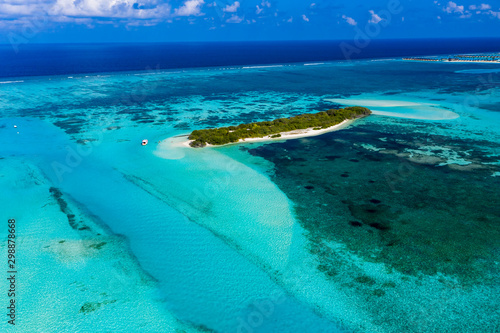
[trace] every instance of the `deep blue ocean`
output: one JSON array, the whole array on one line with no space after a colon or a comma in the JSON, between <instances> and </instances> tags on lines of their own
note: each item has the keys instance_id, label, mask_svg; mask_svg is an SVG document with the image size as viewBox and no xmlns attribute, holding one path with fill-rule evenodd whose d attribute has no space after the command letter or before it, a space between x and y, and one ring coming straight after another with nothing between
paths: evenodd
<instances>
[{"instance_id":1,"label":"deep blue ocean","mask_svg":"<svg viewBox=\"0 0 500 333\"><path fill-rule=\"evenodd\" d=\"M338 42L315 42L22 45L17 54L8 44L0 47L0 225L16 219L17 324L14 328L0 320L0 332L99 332L346 333L497 332L500 315L500 163L500 63L406 62L402 56L439 55L500 51L500 40L475 39L471 40L375 40L346 60ZM370 108L374 114L322 135L194 149L184 145L192 130L269 120L354 105ZM5 267L0 265L0 308L9 303ZM7 226L0 228L0 258L7 259Z\"/></svg>"},{"instance_id":2,"label":"deep blue ocean","mask_svg":"<svg viewBox=\"0 0 500 333\"><path fill-rule=\"evenodd\" d=\"M17 52L8 44L0 45L0 77L11 77L97 73L123 71L137 71L161 69L225 66L234 66L285 63L397 57L424 55L434 55L477 52L500 52L500 39L477 39L423 39L401 40L366 40L360 39L358 43L354 40L338 41L288 41L266 42L209 42L138 44L32 44L20 45ZM344 53L342 43L355 47L357 51Z\"/></svg>"}]
</instances>

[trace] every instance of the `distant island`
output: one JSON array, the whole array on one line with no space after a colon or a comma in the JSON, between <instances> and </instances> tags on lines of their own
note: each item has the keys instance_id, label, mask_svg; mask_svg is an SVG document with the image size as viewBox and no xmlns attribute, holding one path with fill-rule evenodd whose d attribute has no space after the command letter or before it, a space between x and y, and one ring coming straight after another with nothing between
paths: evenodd
<instances>
[{"instance_id":1,"label":"distant island","mask_svg":"<svg viewBox=\"0 0 500 333\"><path fill-rule=\"evenodd\" d=\"M213 145L221 145L238 142L246 139L265 138L281 138L283 134L298 130L306 130L317 131L326 130L338 126L347 121L364 117L371 114L370 110L363 107L356 106L339 109L333 109L312 114L303 114L288 118L282 118L271 121L266 121L212 129L196 130L191 133L188 138L192 142L188 143L191 147L198 148L204 147L208 144ZM302 136L305 132L299 133ZM297 133L292 133L291 136Z\"/></svg>"},{"instance_id":2,"label":"distant island","mask_svg":"<svg viewBox=\"0 0 500 333\"><path fill-rule=\"evenodd\" d=\"M500 64L500 54L496 54L489 54L467 55L458 55L451 57L446 58L426 57L419 57L403 58L403 60L408 61L412 61L435 62L450 62L483 63L491 63Z\"/></svg>"}]
</instances>

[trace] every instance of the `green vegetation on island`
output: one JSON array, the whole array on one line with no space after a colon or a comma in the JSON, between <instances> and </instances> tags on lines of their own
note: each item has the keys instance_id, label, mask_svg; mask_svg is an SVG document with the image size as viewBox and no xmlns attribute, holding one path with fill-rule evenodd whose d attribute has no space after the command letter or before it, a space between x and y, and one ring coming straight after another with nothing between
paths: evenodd
<instances>
[{"instance_id":1,"label":"green vegetation on island","mask_svg":"<svg viewBox=\"0 0 500 333\"><path fill-rule=\"evenodd\" d=\"M372 113L369 109L362 107L356 106L354 107L347 107L343 109L333 109L313 114L303 114L288 118L282 118L271 121L266 121L212 129L196 130L190 134L189 139L193 140L190 145L196 148L206 146L207 143L213 145L221 145L238 142L240 139L253 138L262 138L268 136L272 138L279 138L282 132L287 132L295 130L313 128L316 130L323 129L342 123L344 120L355 119L367 116Z\"/></svg>"}]
</instances>

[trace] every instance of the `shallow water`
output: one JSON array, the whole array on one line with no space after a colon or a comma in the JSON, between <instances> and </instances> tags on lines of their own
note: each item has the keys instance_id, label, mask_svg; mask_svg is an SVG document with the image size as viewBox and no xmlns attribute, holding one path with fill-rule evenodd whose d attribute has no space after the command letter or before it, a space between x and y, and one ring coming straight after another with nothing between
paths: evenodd
<instances>
[{"instance_id":1,"label":"shallow water","mask_svg":"<svg viewBox=\"0 0 500 333\"><path fill-rule=\"evenodd\" d=\"M350 106L363 105L371 110L373 114L378 115L411 119L434 120L446 120L455 119L460 117L457 113L441 108L439 105L425 102L427 100L413 101L411 102L407 100L385 100L369 99L375 96L362 98L364 99L328 99L328 101L345 106Z\"/></svg>"},{"instance_id":2,"label":"shallow water","mask_svg":"<svg viewBox=\"0 0 500 333\"><path fill-rule=\"evenodd\" d=\"M193 223L168 205L168 201L143 188L137 177L117 171L116 167L125 168L132 162L127 158L120 164L112 157L113 164L107 165L101 154L109 157L107 149L121 149L107 144L104 139L98 150L87 155L88 150L81 150L69 141L64 133L57 128L35 119L5 119L0 126L5 125L3 140L15 134L18 139L5 153L9 156L4 163L19 163L13 152L24 151L20 154L35 158L41 170L34 174L46 174L45 182L71 196L80 209L88 210L92 215L69 223L73 229L86 231L94 216L109 228L111 233L125 236L134 257L129 258L141 274L151 274L156 299L161 300L155 311L168 311L164 316L175 316L180 323L173 322L179 329L188 326L198 327L227 332L256 326L262 331L286 330L290 323L286 317L303 318L293 326L305 331L336 331L336 325L323 319L289 295L264 272L235 251L217 236ZM33 237L48 238L45 243L69 242L67 235L49 228L23 237ZM153 164L163 162L148 151L136 150L136 154L145 158L131 166L134 170L142 167L153 173ZM16 216L20 225L24 227L24 221L33 223L33 217L19 215L24 206L4 207L10 216ZM112 266L116 258L102 258L97 267L85 267L89 274L96 274L107 265ZM71 287L75 282L67 277L63 266L59 288L71 294ZM84 312L73 312L69 309L66 313L59 314L65 321L72 320L79 321ZM116 313L112 314L117 321L121 316L134 317L128 309L114 305ZM71 257L86 257L85 246L74 249ZM78 283L89 289L93 279L92 275L87 279ZM51 220L53 213L42 211L43 221ZM144 328L150 332L168 326L164 325ZM38 260L33 260L26 268L29 272ZM87 303L73 298L76 304L80 303L78 310ZM109 288L116 289L115 285L103 286L104 293ZM126 286L130 285L129 277L122 277ZM33 176L29 172L25 177L33 183ZM68 148L55 151L50 146ZM114 152L125 157L125 152ZM15 129L11 126L12 122L18 125ZM46 187L46 197L51 192ZM26 152L22 147L30 147Z\"/></svg>"},{"instance_id":3,"label":"shallow water","mask_svg":"<svg viewBox=\"0 0 500 333\"><path fill-rule=\"evenodd\" d=\"M393 332L406 331L480 331L498 321L498 301L488 296L498 293L499 186L500 133L497 125L500 118L496 74L464 75L456 71L492 69L488 64L427 64L398 61L358 61L320 64L315 66L294 65L229 69L205 69L165 72L40 77L2 84L0 92L0 137L5 144L0 153L4 190L2 213L17 218L27 244L32 237L48 248L38 257L39 247L27 246L23 269L26 275L50 276L36 267L60 269L60 274L50 274L51 283L60 286L54 298L75 294L73 277L84 273L77 284L92 293L66 299L69 306L56 314L61 322L77 321L81 330L91 330L100 316L109 315L111 327L125 318L130 319L131 304L146 304L163 319L154 326L141 321L136 330L154 332L158 329L273 332L284 331L318 332L347 331ZM347 129L315 137L271 143L258 143L199 150L171 148L167 139L201 128L272 119L347 105L345 100L379 110L379 114L356 122ZM108 298L114 285L94 286L95 275L117 265L112 253L121 252L128 249L119 262L126 262L126 273L107 272L106 281L118 275L119 285L139 285L131 295L119 292ZM21 286L27 290L19 322L32 328L43 321L35 288L25 280ZM49 189L56 187L73 211L81 212L81 221L73 226ZM102 234L109 238L110 254L96 255ZM38 193L32 201L20 201L26 187ZM91 314L79 311L90 299L93 303ZM69 250L71 258L86 265L66 265ZM80 245L63 248L74 237ZM150 143L146 148L139 145L146 137ZM26 213L37 206L36 216ZM442 320L453 315L454 321Z\"/></svg>"}]
</instances>

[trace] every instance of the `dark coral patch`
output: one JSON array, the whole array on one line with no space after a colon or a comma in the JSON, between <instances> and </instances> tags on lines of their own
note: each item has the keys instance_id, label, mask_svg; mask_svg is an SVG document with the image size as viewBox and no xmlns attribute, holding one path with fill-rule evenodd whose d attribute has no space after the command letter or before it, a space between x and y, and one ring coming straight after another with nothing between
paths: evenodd
<instances>
[{"instance_id":1,"label":"dark coral patch","mask_svg":"<svg viewBox=\"0 0 500 333\"><path fill-rule=\"evenodd\" d=\"M105 242L99 242L101 243L89 245L90 248L94 248L98 250L99 250L107 243Z\"/></svg>"},{"instance_id":2,"label":"dark coral patch","mask_svg":"<svg viewBox=\"0 0 500 333\"><path fill-rule=\"evenodd\" d=\"M369 276L363 275L361 276L360 276L355 279L357 282L369 285L371 285L375 284L375 280Z\"/></svg>"},{"instance_id":3,"label":"dark coral patch","mask_svg":"<svg viewBox=\"0 0 500 333\"><path fill-rule=\"evenodd\" d=\"M320 264L319 266L318 264L318 269L322 272L326 274L327 276L332 277L337 275L339 273L336 271L331 267L326 265Z\"/></svg>"},{"instance_id":4,"label":"dark coral patch","mask_svg":"<svg viewBox=\"0 0 500 333\"><path fill-rule=\"evenodd\" d=\"M389 230L391 228L387 226L380 223L374 222L376 223L370 223L369 225L374 228L378 230L385 231Z\"/></svg>"},{"instance_id":5,"label":"dark coral patch","mask_svg":"<svg viewBox=\"0 0 500 333\"><path fill-rule=\"evenodd\" d=\"M380 297L385 295L385 291L381 289L376 289L372 291L372 295L375 296Z\"/></svg>"}]
</instances>

